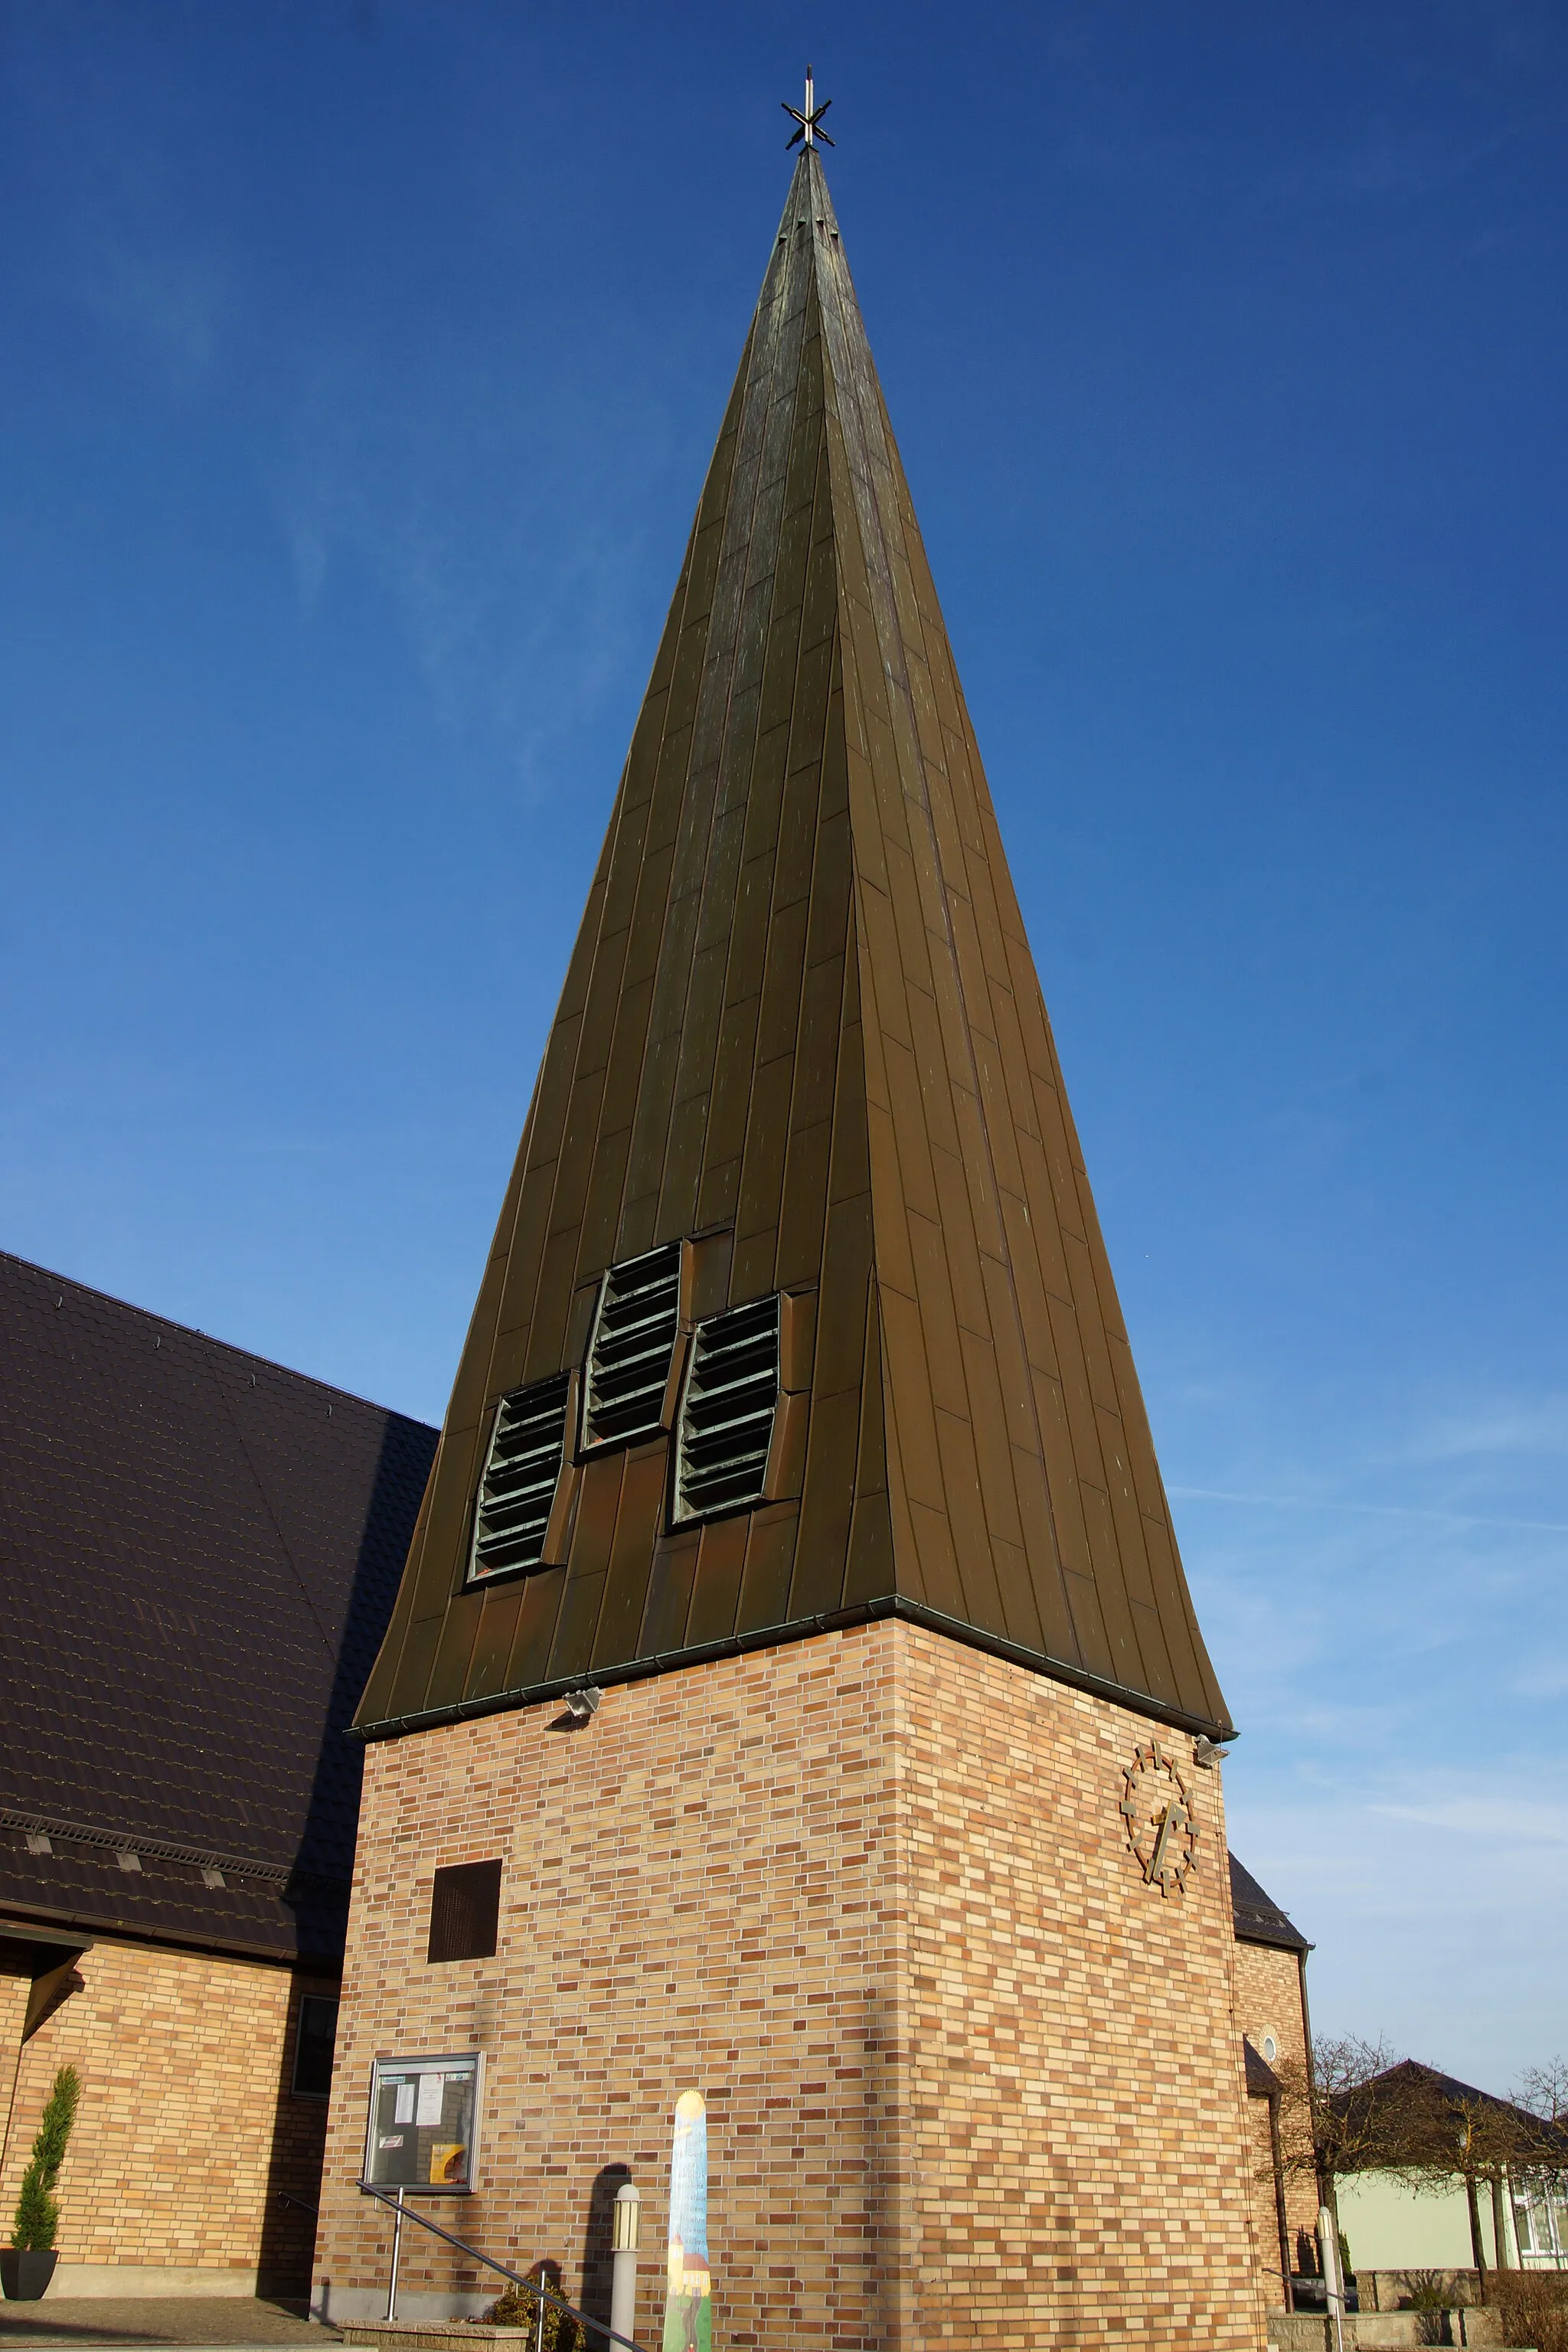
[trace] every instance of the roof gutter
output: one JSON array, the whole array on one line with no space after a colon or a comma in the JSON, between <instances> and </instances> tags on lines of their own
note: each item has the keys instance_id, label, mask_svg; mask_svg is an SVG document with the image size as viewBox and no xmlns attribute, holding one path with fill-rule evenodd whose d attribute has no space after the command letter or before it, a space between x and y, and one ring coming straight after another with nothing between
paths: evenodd
<instances>
[{"instance_id":1,"label":"roof gutter","mask_svg":"<svg viewBox=\"0 0 1568 2352\"><path fill-rule=\"evenodd\" d=\"M588 1669L597 1685L607 1687L892 1618L902 1620L1116 1705L1148 1719L1221 1743L1237 1737L1232 1727L1170 1706L1038 1651L963 1622L900 1593L872 1601L609 1667ZM369 1742L398 1737L549 1702L582 1686L585 1673L580 1673L349 1727L346 1736Z\"/></svg>"},{"instance_id":2,"label":"roof gutter","mask_svg":"<svg viewBox=\"0 0 1568 2352\"><path fill-rule=\"evenodd\" d=\"M16 1937L87 1951L104 1941L155 1949L187 1951L239 1958L329 1979L342 1975L342 1958L341 1946L327 1953L267 1945L219 1934L200 1934L174 1925L149 1922L135 1924L75 1910L51 1911L47 1906L26 1903L27 1924L0 1913L0 1938ZM78 1935L78 1929L91 1929L91 1935Z\"/></svg>"}]
</instances>

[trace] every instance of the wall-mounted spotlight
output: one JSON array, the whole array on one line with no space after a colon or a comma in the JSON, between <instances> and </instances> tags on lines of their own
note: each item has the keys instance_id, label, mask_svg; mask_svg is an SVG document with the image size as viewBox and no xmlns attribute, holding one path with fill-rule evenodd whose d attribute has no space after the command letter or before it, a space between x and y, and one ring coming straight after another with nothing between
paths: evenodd
<instances>
[{"instance_id":1,"label":"wall-mounted spotlight","mask_svg":"<svg viewBox=\"0 0 1568 2352\"><path fill-rule=\"evenodd\" d=\"M1224 1761L1228 1754L1228 1749L1217 1744L1205 1735L1197 1737L1194 1742L1194 1761L1199 1768L1211 1769Z\"/></svg>"},{"instance_id":2,"label":"wall-mounted spotlight","mask_svg":"<svg viewBox=\"0 0 1568 2352\"><path fill-rule=\"evenodd\" d=\"M595 1685L566 1693L564 1699L565 1707L574 1724L584 1725L590 1721L601 1704L604 1695L602 1690Z\"/></svg>"}]
</instances>

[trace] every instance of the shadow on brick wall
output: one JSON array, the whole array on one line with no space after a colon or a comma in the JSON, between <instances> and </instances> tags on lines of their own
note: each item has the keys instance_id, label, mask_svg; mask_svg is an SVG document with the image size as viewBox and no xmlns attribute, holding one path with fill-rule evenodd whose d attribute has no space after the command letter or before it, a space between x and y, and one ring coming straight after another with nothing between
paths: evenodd
<instances>
[{"instance_id":1,"label":"shadow on brick wall","mask_svg":"<svg viewBox=\"0 0 1568 2352\"><path fill-rule=\"evenodd\" d=\"M329 2104L326 2098L300 2095L290 2088L301 1994L305 1991L335 1992L335 1986L295 1981L276 2082L272 2084L273 2126L258 2257L258 2293L263 2295L300 2296L308 2294L310 2283Z\"/></svg>"},{"instance_id":2,"label":"shadow on brick wall","mask_svg":"<svg viewBox=\"0 0 1568 2352\"><path fill-rule=\"evenodd\" d=\"M622 2162L601 2168L593 2183L584 2240L581 2308L586 2316L607 2326L610 2320L613 2275L614 2205L618 2190L629 2177L629 2168ZM603 2352L603 2339L595 2339L595 2352Z\"/></svg>"}]
</instances>

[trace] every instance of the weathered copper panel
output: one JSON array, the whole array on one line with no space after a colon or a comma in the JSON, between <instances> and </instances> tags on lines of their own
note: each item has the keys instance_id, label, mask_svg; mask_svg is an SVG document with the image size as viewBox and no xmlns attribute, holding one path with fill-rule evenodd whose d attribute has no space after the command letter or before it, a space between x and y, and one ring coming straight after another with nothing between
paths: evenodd
<instances>
[{"instance_id":1,"label":"weathered copper panel","mask_svg":"<svg viewBox=\"0 0 1568 2352\"><path fill-rule=\"evenodd\" d=\"M466 1695L468 1667L487 1595L479 1591L457 1592L449 1601L442 1624L428 1677L429 1704L437 1707L452 1704Z\"/></svg>"},{"instance_id":2,"label":"weathered copper panel","mask_svg":"<svg viewBox=\"0 0 1568 2352\"><path fill-rule=\"evenodd\" d=\"M565 1569L544 1570L526 1580L522 1587L523 1598L512 1654L508 1663L503 1688L524 1687L546 1678L550 1652L566 1580Z\"/></svg>"},{"instance_id":3,"label":"weathered copper panel","mask_svg":"<svg viewBox=\"0 0 1568 2352\"><path fill-rule=\"evenodd\" d=\"M594 1639L594 1664L617 1664L635 1654L647 1601L649 1565L660 1533L666 1467L662 1445L636 1448L626 1455L605 1585Z\"/></svg>"},{"instance_id":4,"label":"weathered copper panel","mask_svg":"<svg viewBox=\"0 0 1568 2352\"><path fill-rule=\"evenodd\" d=\"M527 1586L515 1583L487 1592L465 1681L465 1690L485 1690L500 1686L513 1649L521 1600Z\"/></svg>"},{"instance_id":5,"label":"weathered copper panel","mask_svg":"<svg viewBox=\"0 0 1568 2352\"><path fill-rule=\"evenodd\" d=\"M647 1600L637 1655L654 1657L679 1651L684 1644L700 1543L699 1530L665 1538L655 1549Z\"/></svg>"},{"instance_id":6,"label":"weathered copper panel","mask_svg":"<svg viewBox=\"0 0 1568 2352\"><path fill-rule=\"evenodd\" d=\"M689 1643L700 1644L725 1638L735 1631L748 1538L748 1514L711 1522L702 1529L686 1639Z\"/></svg>"},{"instance_id":7,"label":"weathered copper panel","mask_svg":"<svg viewBox=\"0 0 1568 2352\"><path fill-rule=\"evenodd\" d=\"M748 1538L737 1616L737 1630L754 1633L787 1622L790 1570L795 1552L799 1515L798 1504L791 1502L769 1507L750 1515Z\"/></svg>"},{"instance_id":8,"label":"weathered copper panel","mask_svg":"<svg viewBox=\"0 0 1568 2352\"><path fill-rule=\"evenodd\" d=\"M654 665L499 1226L397 1608L362 1716L384 1724L579 1675L647 1671L704 1643L779 1636L845 1607L937 1611L956 1635L1003 1641L1048 1672L1101 1678L1152 1714L1223 1732L1226 1713L1194 1619L1105 1251L973 734L815 151L801 156ZM805 1353L792 1341L788 1447L800 1492L669 1534L669 1439L594 1456L559 1503L567 1562L476 1593L462 1590L483 1437L502 1394L581 1362L605 1267L679 1238L686 1321L798 1288Z\"/></svg>"}]
</instances>

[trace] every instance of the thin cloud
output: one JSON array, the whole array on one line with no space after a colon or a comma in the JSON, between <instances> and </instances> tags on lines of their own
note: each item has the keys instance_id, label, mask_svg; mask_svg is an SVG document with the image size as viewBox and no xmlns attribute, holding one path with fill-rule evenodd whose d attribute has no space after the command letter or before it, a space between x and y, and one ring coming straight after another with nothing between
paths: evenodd
<instances>
[{"instance_id":1,"label":"thin cloud","mask_svg":"<svg viewBox=\"0 0 1568 2352\"><path fill-rule=\"evenodd\" d=\"M1376 1803L1369 1810L1391 1819L1417 1823L1469 1838L1533 1845L1568 1845L1568 1817L1555 1805L1521 1799L1516 1791L1494 1797L1462 1795L1421 1804L1392 1802Z\"/></svg>"},{"instance_id":2,"label":"thin cloud","mask_svg":"<svg viewBox=\"0 0 1568 2352\"><path fill-rule=\"evenodd\" d=\"M1568 1535L1568 1523L1449 1511L1414 1506L1373 1504L1352 1500L1271 1495L1174 1485L1167 1490L1173 1497L1215 1501L1237 1506L1294 1511L1343 1513L1393 1519L1436 1523L1459 1528L1488 1528Z\"/></svg>"},{"instance_id":3,"label":"thin cloud","mask_svg":"<svg viewBox=\"0 0 1568 2352\"><path fill-rule=\"evenodd\" d=\"M1487 1454L1533 1454L1552 1458L1568 1458L1568 1395L1552 1394L1541 1398L1496 1406L1471 1418L1439 1423L1418 1444L1411 1458L1433 1461L1466 1459Z\"/></svg>"}]
</instances>

